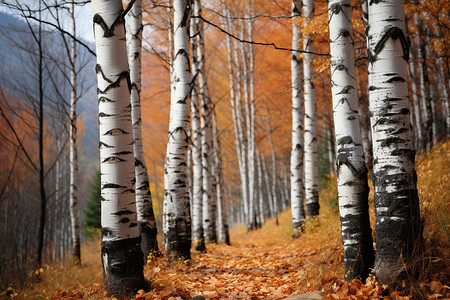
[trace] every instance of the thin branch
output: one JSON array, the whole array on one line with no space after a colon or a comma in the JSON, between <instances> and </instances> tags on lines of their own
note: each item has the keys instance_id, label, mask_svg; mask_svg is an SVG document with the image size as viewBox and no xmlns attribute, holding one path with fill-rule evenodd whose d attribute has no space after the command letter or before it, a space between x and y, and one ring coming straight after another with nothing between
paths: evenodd
<instances>
[{"instance_id":1,"label":"thin branch","mask_svg":"<svg viewBox=\"0 0 450 300\"><path fill-rule=\"evenodd\" d=\"M69 32L50 22L42 20L33 16L29 15L28 16L24 16L26 17L45 24L51 26L55 28L61 32L67 35L73 39L79 44L85 48L86 48L89 53L96 57L96 53L92 50L91 51L90 47L80 40L74 36Z\"/></svg>"},{"instance_id":2,"label":"thin branch","mask_svg":"<svg viewBox=\"0 0 450 300\"><path fill-rule=\"evenodd\" d=\"M121 17L123 20L129 11L130 11L136 0L131 0L128 4L124 11L121 13Z\"/></svg>"},{"instance_id":3,"label":"thin branch","mask_svg":"<svg viewBox=\"0 0 450 300\"><path fill-rule=\"evenodd\" d=\"M324 56L328 57L331 55L324 53L319 53L307 51L291 49L292 48L279 47L274 43L267 43L250 41L242 39L226 31L219 26L207 20L201 16L200 15L198 16L190 16L193 18L198 18L202 20L208 24L216 28L222 32L228 35L234 39L242 43L246 43L255 45L270 46L274 47L276 50L280 50L293 52L304 53L320 56Z\"/></svg>"},{"instance_id":4,"label":"thin branch","mask_svg":"<svg viewBox=\"0 0 450 300\"><path fill-rule=\"evenodd\" d=\"M28 154L23 145L17 133L7 117L4 112L2 108L0 106L0 112L3 117L6 121L8 125L13 133L16 139L19 144L19 146L22 150L36 172L38 171L38 170L36 166Z\"/></svg>"},{"instance_id":5,"label":"thin branch","mask_svg":"<svg viewBox=\"0 0 450 300\"><path fill-rule=\"evenodd\" d=\"M9 181L11 177L16 163L19 151L19 147L17 147L17 148L14 159L12 166L7 178L4 186L0 194L0 199L2 199L4 193L8 185Z\"/></svg>"}]
</instances>

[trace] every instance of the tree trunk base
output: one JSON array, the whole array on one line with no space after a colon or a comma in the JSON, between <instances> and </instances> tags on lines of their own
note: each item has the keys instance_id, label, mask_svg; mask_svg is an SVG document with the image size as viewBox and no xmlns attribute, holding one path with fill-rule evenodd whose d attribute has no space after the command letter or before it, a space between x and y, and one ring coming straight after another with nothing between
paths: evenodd
<instances>
[{"instance_id":1,"label":"tree trunk base","mask_svg":"<svg viewBox=\"0 0 450 300\"><path fill-rule=\"evenodd\" d=\"M129 297L133 296L141 289L145 289L146 287L143 272L143 265L144 263L143 256L140 245L140 238L135 238L129 239L115 241L103 242L101 251L102 257L103 271L104 281L109 295L117 298L122 297Z\"/></svg>"},{"instance_id":2,"label":"tree trunk base","mask_svg":"<svg viewBox=\"0 0 450 300\"><path fill-rule=\"evenodd\" d=\"M140 235L142 240L141 241L141 248L144 255L144 262L146 262L147 261L149 256L153 256L154 255L158 256L159 255L159 251L157 237L157 228L151 228L148 223L140 223L139 226Z\"/></svg>"}]
</instances>

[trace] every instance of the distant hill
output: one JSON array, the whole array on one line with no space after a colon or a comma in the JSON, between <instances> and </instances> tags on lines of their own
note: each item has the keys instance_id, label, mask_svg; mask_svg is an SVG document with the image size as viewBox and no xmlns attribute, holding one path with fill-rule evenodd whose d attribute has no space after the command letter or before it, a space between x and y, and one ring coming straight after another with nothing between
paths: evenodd
<instances>
[{"instance_id":1,"label":"distant hill","mask_svg":"<svg viewBox=\"0 0 450 300\"><path fill-rule=\"evenodd\" d=\"M0 85L7 90L8 94L20 96L25 86L28 90L28 94L38 90L36 75L36 44L28 26L24 19L0 12L0 65L2 71L0 75ZM98 111L97 105L95 68L96 58L80 45L78 49L78 65L85 64L84 68L80 73L78 78L79 88L79 93L84 92L77 105L77 110L80 118L84 120L84 135L80 145L82 150L79 157L81 168L98 168L99 155L98 144L98 123L97 119ZM49 77L45 74L45 100L50 106L68 110L68 105L62 104L61 98L58 93L62 94L65 101L70 102L70 84L63 77L63 72L69 73L69 69L63 65L67 62L66 53L62 45L61 33L48 27L43 27L44 53L44 59L52 73L58 81L58 91L56 91ZM80 39L92 49L95 50L95 45L82 39ZM37 27L33 27L36 32Z\"/></svg>"}]
</instances>

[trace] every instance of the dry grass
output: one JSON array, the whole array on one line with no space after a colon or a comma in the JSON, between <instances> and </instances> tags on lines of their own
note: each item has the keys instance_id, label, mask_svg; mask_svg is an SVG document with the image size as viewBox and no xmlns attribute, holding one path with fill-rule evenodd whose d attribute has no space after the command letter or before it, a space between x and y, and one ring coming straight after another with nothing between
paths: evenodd
<instances>
[{"instance_id":1,"label":"dry grass","mask_svg":"<svg viewBox=\"0 0 450 300\"><path fill-rule=\"evenodd\" d=\"M104 287L102 281L102 268L100 258L100 242L97 238L96 240L90 240L84 243L82 249L82 266L72 266L70 262L60 266L53 266L45 265L42 269L38 281L35 276L31 273L28 281L22 290L16 290L13 286L13 291L17 294L14 299L34 300L47 299L60 292L66 290L69 299L70 289L82 286L86 297L83 299L92 299L89 294L99 294L103 295L104 291ZM10 298L1 293L0 298L2 300L2 294L5 299Z\"/></svg>"}]
</instances>

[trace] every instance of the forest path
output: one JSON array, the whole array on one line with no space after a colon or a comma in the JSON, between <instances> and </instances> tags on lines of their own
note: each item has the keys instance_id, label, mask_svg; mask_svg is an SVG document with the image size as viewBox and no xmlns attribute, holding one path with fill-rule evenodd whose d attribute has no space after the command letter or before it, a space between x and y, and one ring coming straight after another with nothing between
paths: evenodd
<instances>
[{"instance_id":1,"label":"forest path","mask_svg":"<svg viewBox=\"0 0 450 300\"><path fill-rule=\"evenodd\" d=\"M290 295L301 294L316 290L328 291L332 286L337 287L339 282L337 273L342 272L340 266L343 254L338 232L331 232L324 234L323 230L332 224L318 220L307 224L308 233L295 240L291 239L290 220L290 212L286 211L279 216L280 226L275 225L274 220L270 220L261 228L248 233L243 226L231 231L231 246L223 244L213 244L207 245L207 253L201 253L194 252L190 261L181 261L171 264L164 258L158 258L149 263L145 269L145 277L149 279L153 292L143 294L135 299L169 299L176 294L188 299L197 295L201 295L208 299L282 299ZM334 218L327 218L335 223ZM337 231L335 226L332 231Z\"/></svg>"}]
</instances>

